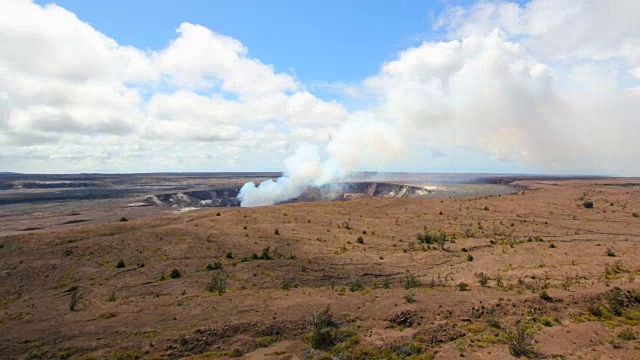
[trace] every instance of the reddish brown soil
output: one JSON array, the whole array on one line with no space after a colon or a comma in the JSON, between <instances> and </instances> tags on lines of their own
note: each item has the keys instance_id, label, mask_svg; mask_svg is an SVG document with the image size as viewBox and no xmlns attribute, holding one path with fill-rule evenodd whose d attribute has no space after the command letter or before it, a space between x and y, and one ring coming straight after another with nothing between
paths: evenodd
<instances>
[{"instance_id":1,"label":"reddish brown soil","mask_svg":"<svg viewBox=\"0 0 640 360\"><path fill-rule=\"evenodd\" d=\"M635 279L640 269L640 218L631 215L640 211L640 179L611 179L594 181L521 181L527 189L517 194L467 199L401 199L371 198L342 202L297 203L270 207L211 209L117 223L49 229L0 238L0 358L100 358L124 349L145 358L225 358L234 347L248 359L289 359L324 356L309 349L309 318L329 304L336 319L357 334L357 349L382 349L411 343L420 348L422 358L434 355L436 359L512 359L503 336L520 318L534 335L537 355L565 359L640 359L640 340L622 340L616 335L628 328L638 331L637 309L630 307L625 316L594 317L586 310L596 296L614 288L639 289ZM435 245L422 248L415 236L425 227L432 232L439 230L456 239L441 250ZM228 277L228 291L221 296L204 290L215 272ZM416 302L406 303L403 282L410 273L423 284L413 290ZM410 326L394 326L387 319L409 309ZM268 247L273 260L239 261ZM75 311L69 310L71 287L77 287L82 297ZM275 343L259 349L255 339L270 335ZM208 271L204 267L219 258L224 269ZM489 275L488 287L479 286L478 273ZM349 287L360 280L365 289L351 292ZM490 318L499 322L504 330L489 328ZM180 270L181 278L167 278L173 268ZM430 280L442 280L444 286L428 287ZM468 282L469 291L459 291L456 284ZM551 302L538 296L546 286ZM284 278L294 285L290 290L282 290ZM592 200L595 208L585 209L583 200ZM125 268L115 268L119 258L125 260ZM502 277L503 287L496 284L496 276ZM391 288L382 287L387 278Z\"/></svg>"}]
</instances>

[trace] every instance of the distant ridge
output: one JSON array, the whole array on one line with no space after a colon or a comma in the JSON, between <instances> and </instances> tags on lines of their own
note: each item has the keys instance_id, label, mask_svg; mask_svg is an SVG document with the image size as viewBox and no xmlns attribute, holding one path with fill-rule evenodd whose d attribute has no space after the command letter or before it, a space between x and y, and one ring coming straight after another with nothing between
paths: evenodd
<instances>
[{"instance_id":1,"label":"distant ridge","mask_svg":"<svg viewBox=\"0 0 640 360\"><path fill-rule=\"evenodd\" d=\"M0 175L7 175L14 174L18 174L20 173L12 172L0 172Z\"/></svg>"}]
</instances>

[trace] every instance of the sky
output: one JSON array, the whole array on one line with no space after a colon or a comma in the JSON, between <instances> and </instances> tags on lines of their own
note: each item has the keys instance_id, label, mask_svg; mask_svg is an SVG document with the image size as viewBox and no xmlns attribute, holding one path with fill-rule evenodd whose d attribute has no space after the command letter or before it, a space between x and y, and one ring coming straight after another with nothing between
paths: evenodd
<instances>
[{"instance_id":1,"label":"sky","mask_svg":"<svg viewBox=\"0 0 640 360\"><path fill-rule=\"evenodd\" d=\"M206 1L202 0L164 1L0 0L0 171L39 173L192 171L284 171L317 181L354 171L469 172L640 175L640 26L635 16L640 10L639 1L534 0L530 1L309 1L273 0Z\"/></svg>"}]
</instances>

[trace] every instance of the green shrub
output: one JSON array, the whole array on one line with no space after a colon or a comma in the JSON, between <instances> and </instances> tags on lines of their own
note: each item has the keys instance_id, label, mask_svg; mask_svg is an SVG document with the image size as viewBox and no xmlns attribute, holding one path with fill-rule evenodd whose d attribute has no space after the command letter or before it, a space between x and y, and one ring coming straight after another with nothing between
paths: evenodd
<instances>
[{"instance_id":1,"label":"green shrub","mask_svg":"<svg viewBox=\"0 0 640 360\"><path fill-rule=\"evenodd\" d=\"M557 247L554 243L550 243L549 246L549 248L557 248Z\"/></svg>"},{"instance_id":2,"label":"green shrub","mask_svg":"<svg viewBox=\"0 0 640 360\"><path fill-rule=\"evenodd\" d=\"M359 236L356 241L356 243L360 244L364 244L364 238L361 236Z\"/></svg>"},{"instance_id":3,"label":"green shrub","mask_svg":"<svg viewBox=\"0 0 640 360\"><path fill-rule=\"evenodd\" d=\"M470 262L474 260L474 257L470 254L469 254L466 256L466 260Z\"/></svg>"},{"instance_id":4,"label":"green shrub","mask_svg":"<svg viewBox=\"0 0 640 360\"><path fill-rule=\"evenodd\" d=\"M137 360L142 358L142 357L138 352L134 351L131 351L119 350L109 354L102 358L104 360Z\"/></svg>"},{"instance_id":5,"label":"green shrub","mask_svg":"<svg viewBox=\"0 0 640 360\"><path fill-rule=\"evenodd\" d=\"M529 357L533 356L535 352L533 348L533 336L527 332L524 326L520 320L516 322L516 326L515 331L510 331L507 336L508 340L508 345L510 352L513 356L520 357L524 356Z\"/></svg>"},{"instance_id":6,"label":"green shrub","mask_svg":"<svg viewBox=\"0 0 640 360\"><path fill-rule=\"evenodd\" d=\"M172 279L176 279L181 277L181 274L179 270L175 268L173 269L172 269L169 275L170 278Z\"/></svg>"},{"instance_id":7,"label":"green shrub","mask_svg":"<svg viewBox=\"0 0 640 360\"><path fill-rule=\"evenodd\" d=\"M583 202L583 207L587 209L590 209L594 207L594 203L592 202L593 201L587 200Z\"/></svg>"},{"instance_id":8,"label":"green shrub","mask_svg":"<svg viewBox=\"0 0 640 360\"><path fill-rule=\"evenodd\" d=\"M208 271L216 270L220 270L223 269L223 266L221 262L217 260L212 263L207 264L206 269Z\"/></svg>"},{"instance_id":9,"label":"green shrub","mask_svg":"<svg viewBox=\"0 0 640 360\"><path fill-rule=\"evenodd\" d=\"M478 280L479 284L483 287L487 287L489 280L489 276L483 272L480 273L475 276L479 279Z\"/></svg>"},{"instance_id":10,"label":"green shrub","mask_svg":"<svg viewBox=\"0 0 640 360\"><path fill-rule=\"evenodd\" d=\"M384 289L389 289L391 285L390 280L388 278L383 280L383 284L382 285Z\"/></svg>"},{"instance_id":11,"label":"green shrub","mask_svg":"<svg viewBox=\"0 0 640 360\"><path fill-rule=\"evenodd\" d=\"M353 281L349 284L349 289L351 292L355 292L360 291L364 289L364 286L362 282L358 279Z\"/></svg>"},{"instance_id":12,"label":"green shrub","mask_svg":"<svg viewBox=\"0 0 640 360\"><path fill-rule=\"evenodd\" d=\"M272 336L261 336L263 337L256 338L256 345L259 347L263 348L268 347L274 343L275 343L276 339Z\"/></svg>"},{"instance_id":13,"label":"green shrub","mask_svg":"<svg viewBox=\"0 0 640 360\"><path fill-rule=\"evenodd\" d=\"M550 296L546 290L542 290L539 294L540 299L541 299L547 302L553 302L553 298Z\"/></svg>"},{"instance_id":14,"label":"green shrub","mask_svg":"<svg viewBox=\"0 0 640 360\"><path fill-rule=\"evenodd\" d=\"M637 339L637 335L633 328L626 328L624 329L618 333L617 337L620 339L624 341L630 341L635 340Z\"/></svg>"},{"instance_id":15,"label":"green shrub","mask_svg":"<svg viewBox=\"0 0 640 360\"><path fill-rule=\"evenodd\" d=\"M117 262L116 267L117 268L123 268L125 267L125 263L123 259L121 259Z\"/></svg>"},{"instance_id":16,"label":"green shrub","mask_svg":"<svg viewBox=\"0 0 640 360\"><path fill-rule=\"evenodd\" d=\"M404 278L403 283L403 284L406 290L407 289L415 288L421 285L419 279L417 279L414 275L410 274L409 274Z\"/></svg>"},{"instance_id":17,"label":"green shrub","mask_svg":"<svg viewBox=\"0 0 640 360\"><path fill-rule=\"evenodd\" d=\"M456 288L460 291L468 291L469 285L467 283L463 282L459 282L456 286Z\"/></svg>"},{"instance_id":18,"label":"green shrub","mask_svg":"<svg viewBox=\"0 0 640 360\"><path fill-rule=\"evenodd\" d=\"M606 256L612 257L616 257L616 253L610 248L608 248L606 252Z\"/></svg>"},{"instance_id":19,"label":"green shrub","mask_svg":"<svg viewBox=\"0 0 640 360\"><path fill-rule=\"evenodd\" d=\"M235 347L229 352L229 356L232 358L238 358L243 356L244 354L243 350L237 347Z\"/></svg>"},{"instance_id":20,"label":"green shrub","mask_svg":"<svg viewBox=\"0 0 640 360\"><path fill-rule=\"evenodd\" d=\"M280 233L278 229L276 228L274 232L275 235L280 235Z\"/></svg>"},{"instance_id":21,"label":"green shrub","mask_svg":"<svg viewBox=\"0 0 640 360\"><path fill-rule=\"evenodd\" d=\"M284 278L282 282L281 287L284 290L288 290L293 287L295 287L295 285L292 279L288 278Z\"/></svg>"},{"instance_id":22,"label":"green shrub","mask_svg":"<svg viewBox=\"0 0 640 360\"><path fill-rule=\"evenodd\" d=\"M407 303L413 303L417 301L415 297L415 293L411 290L410 290L405 293L404 298Z\"/></svg>"},{"instance_id":23,"label":"green shrub","mask_svg":"<svg viewBox=\"0 0 640 360\"><path fill-rule=\"evenodd\" d=\"M130 221L125 217L124 216L120 218L119 221L120 222L125 222Z\"/></svg>"},{"instance_id":24,"label":"green shrub","mask_svg":"<svg viewBox=\"0 0 640 360\"><path fill-rule=\"evenodd\" d=\"M209 283L206 288L207 291L211 292L218 293L218 295L222 295L227 289L227 281L226 277L225 277L219 273L214 273Z\"/></svg>"},{"instance_id":25,"label":"green shrub","mask_svg":"<svg viewBox=\"0 0 640 360\"><path fill-rule=\"evenodd\" d=\"M218 212L217 211L216 216L221 216L221 214L222 213Z\"/></svg>"},{"instance_id":26,"label":"green shrub","mask_svg":"<svg viewBox=\"0 0 640 360\"><path fill-rule=\"evenodd\" d=\"M337 342L337 330L336 332L337 325L332 316L329 305L323 310L313 316L311 322L312 332L310 338L309 338L312 349L328 349L334 346Z\"/></svg>"},{"instance_id":27,"label":"green shrub","mask_svg":"<svg viewBox=\"0 0 640 360\"><path fill-rule=\"evenodd\" d=\"M229 259L233 259L233 253L231 252L227 252L226 254L226 258Z\"/></svg>"}]
</instances>

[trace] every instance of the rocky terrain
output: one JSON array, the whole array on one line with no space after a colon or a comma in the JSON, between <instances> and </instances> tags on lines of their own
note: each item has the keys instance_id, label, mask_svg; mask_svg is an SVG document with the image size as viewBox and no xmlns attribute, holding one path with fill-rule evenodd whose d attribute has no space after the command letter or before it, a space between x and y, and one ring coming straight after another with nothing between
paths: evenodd
<instances>
[{"instance_id":1,"label":"rocky terrain","mask_svg":"<svg viewBox=\"0 0 640 360\"><path fill-rule=\"evenodd\" d=\"M510 359L518 356L557 359L640 359L640 290L636 278L640 270L640 181L636 179L602 179L598 180L543 180L517 181L518 193L470 197L357 197L351 201L297 202L258 208L228 207L196 210L180 214L162 213L106 223L51 226L44 230L23 231L0 236L0 357L38 359L178 359L246 358L253 359ZM115 220L121 213L116 211L109 214Z\"/></svg>"}]
</instances>

